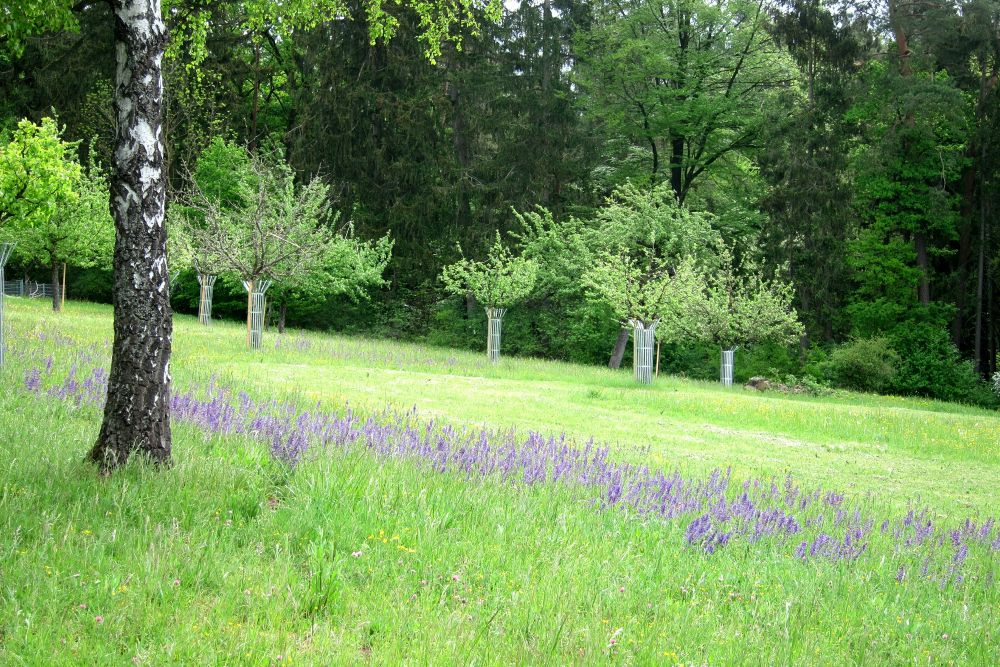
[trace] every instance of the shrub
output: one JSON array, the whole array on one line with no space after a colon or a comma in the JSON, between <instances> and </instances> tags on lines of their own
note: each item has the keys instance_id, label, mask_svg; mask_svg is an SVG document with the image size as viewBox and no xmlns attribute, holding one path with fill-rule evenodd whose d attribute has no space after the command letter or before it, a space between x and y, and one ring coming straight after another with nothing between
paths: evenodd
<instances>
[{"instance_id":1,"label":"shrub","mask_svg":"<svg viewBox=\"0 0 1000 667\"><path fill-rule=\"evenodd\" d=\"M881 337L855 339L833 351L825 365L826 376L837 386L859 391L876 392L885 391L893 386L893 382L901 361L899 354L893 350L888 339Z\"/></svg>"},{"instance_id":2,"label":"shrub","mask_svg":"<svg viewBox=\"0 0 1000 667\"><path fill-rule=\"evenodd\" d=\"M900 393L921 395L942 400L970 403L993 407L998 403L988 385L975 371L972 363L961 359L958 351L951 341L946 330L928 323L911 322L893 329L890 343L902 359L892 387Z\"/></svg>"},{"instance_id":3,"label":"shrub","mask_svg":"<svg viewBox=\"0 0 1000 667\"><path fill-rule=\"evenodd\" d=\"M801 349L798 344L788 344L773 342L768 342L737 351L736 357L735 379L740 382L746 382L750 377L759 376L765 376L776 380L785 375L796 375L801 374L803 369Z\"/></svg>"}]
</instances>

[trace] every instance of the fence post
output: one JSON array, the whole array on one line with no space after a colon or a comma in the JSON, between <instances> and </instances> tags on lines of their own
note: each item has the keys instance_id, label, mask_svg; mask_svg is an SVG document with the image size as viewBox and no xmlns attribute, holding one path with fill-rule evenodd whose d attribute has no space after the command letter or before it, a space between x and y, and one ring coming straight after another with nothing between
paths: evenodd
<instances>
[{"instance_id":1,"label":"fence post","mask_svg":"<svg viewBox=\"0 0 1000 667\"><path fill-rule=\"evenodd\" d=\"M213 275L198 273L198 281L201 287L199 304L198 321L203 325L210 326L211 322L212 303L213 297L214 287L217 277Z\"/></svg>"},{"instance_id":2,"label":"fence post","mask_svg":"<svg viewBox=\"0 0 1000 667\"><path fill-rule=\"evenodd\" d=\"M248 293L248 345L253 349L260 349L262 342L264 308L266 292L272 284L272 280L261 280L257 281L243 281L244 286Z\"/></svg>"},{"instance_id":3,"label":"fence post","mask_svg":"<svg viewBox=\"0 0 1000 667\"><path fill-rule=\"evenodd\" d=\"M654 360L654 350L655 332L660 320L656 320L647 326L642 320L634 319L630 321L633 328L633 363L635 379L642 384L652 384Z\"/></svg>"},{"instance_id":4,"label":"fence post","mask_svg":"<svg viewBox=\"0 0 1000 667\"><path fill-rule=\"evenodd\" d=\"M487 345L488 358L494 363L498 362L500 355L502 324L502 320L506 312L506 308L498 308L486 307L486 312L488 320Z\"/></svg>"},{"instance_id":5,"label":"fence post","mask_svg":"<svg viewBox=\"0 0 1000 667\"><path fill-rule=\"evenodd\" d=\"M0 243L0 368L5 364L5 348L6 344L5 333L4 308L5 293L4 272L4 268L14 248L15 244L10 242Z\"/></svg>"},{"instance_id":6,"label":"fence post","mask_svg":"<svg viewBox=\"0 0 1000 667\"><path fill-rule=\"evenodd\" d=\"M734 347L729 349L723 349L721 353L721 363L720 380L723 385L729 387L733 385L734 363L734 355L736 348Z\"/></svg>"}]
</instances>

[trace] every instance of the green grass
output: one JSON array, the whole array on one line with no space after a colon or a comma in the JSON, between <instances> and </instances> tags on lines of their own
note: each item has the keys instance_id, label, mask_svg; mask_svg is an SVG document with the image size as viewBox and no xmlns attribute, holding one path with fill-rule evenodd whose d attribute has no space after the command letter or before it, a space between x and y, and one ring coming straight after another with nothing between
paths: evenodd
<instances>
[{"instance_id":1,"label":"green grass","mask_svg":"<svg viewBox=\"0 0 1000 667\"><path fill-rule=\"evenodd\" d=\"M7 301L14 348L0 380L0 664L399 664L621 664L927 663L997 664L998 589L979 580L947 588L915 577L897 584L893 560L873 544L872 557L852 563L796 560L773 544L735 545L710 556L684 545L683 526L593 508L585 489L517 487L429 473L407 461L376 461L364 453L330 453L290 471L270 460L265 445L243 437L208 436L189 425L175 424L175 466L161 472L136 464L107 479L82 461L100 422L96 410L24 392L25 359L54 354L61 372L87 345L100 362L111 330L109 308L73 304L55 317L40 302ZM928 401L855 395L824 399L761 394L664 377L649 389L633 386L627 373L533 360L507 359L494 368L480 355L392 342L291 333L276 350L270 332L260 353L246 352L239 325L217 323L208 331L187 317L176 320L174 375L178 388L202 385L211 377L255 395L376 412L389 404L455 424L514 426L613 443L615 457L694 472L730 465L736 477L793 475L802 482L846 491L869 508L893 513L919 497L945 519L996 513L1000 422L997 413ZM979 554L979 573L995 569L997 554Z\"/></svg>"}]
</instances>

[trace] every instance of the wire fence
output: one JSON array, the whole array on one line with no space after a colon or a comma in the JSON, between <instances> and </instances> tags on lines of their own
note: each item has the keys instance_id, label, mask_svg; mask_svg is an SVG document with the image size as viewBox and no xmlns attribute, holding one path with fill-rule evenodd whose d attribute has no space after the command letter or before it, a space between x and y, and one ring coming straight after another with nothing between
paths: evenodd
<instances>
[{"instance_id":1,"label":"wire fence","mask_svg":"<svg viewBox=\"0 0 1000 667\"><path fill-rule=\"evenodd\" d=\"M28 280L18 279L20 280L3 281L3 293L8 296L32 298L51 298L53 295L53 286L49 283L42 283Z\"/></svg>"},{"instance_id":2,"label":"wire fence","mask_svg":"<svg viewBox=\"0 0 1000 667\"><path fill-rule=\"evenodd\" d=\"M25 280L12 280L10 281L4 280L2 284L3 286L3 295L21 297L25 296Z\"/></svg>"}]
</instances>

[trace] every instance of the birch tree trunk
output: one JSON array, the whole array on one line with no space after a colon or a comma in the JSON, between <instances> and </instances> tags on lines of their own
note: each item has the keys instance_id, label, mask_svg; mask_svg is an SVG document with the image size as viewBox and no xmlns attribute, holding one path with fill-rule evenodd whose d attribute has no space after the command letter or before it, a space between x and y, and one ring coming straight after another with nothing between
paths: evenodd
<instances>
[{"instance_id":1,"label":"birch tree trunk","mask_svg":"<svg viewBox=\"0 0 1000 667\"><path fill-rule=\"evenodd\" d=\"M117 229L113 265L114 340L107 398L100 435L89 456L106 471L124 463L135 452L141 452L157 463L169 463L171 452L169 363L171 350L172 316L169 301L169 277L166 263L165 186L163 135L163 85L161 65L167 37L159 0L113 0L117 71L114 103L117 123L110 205Z\"/></svg>"}]
</instances>

